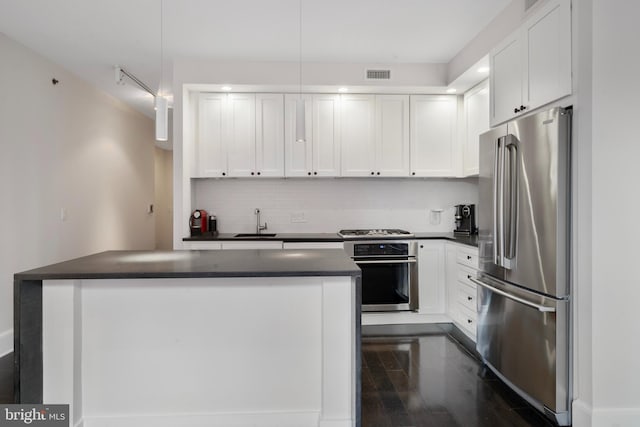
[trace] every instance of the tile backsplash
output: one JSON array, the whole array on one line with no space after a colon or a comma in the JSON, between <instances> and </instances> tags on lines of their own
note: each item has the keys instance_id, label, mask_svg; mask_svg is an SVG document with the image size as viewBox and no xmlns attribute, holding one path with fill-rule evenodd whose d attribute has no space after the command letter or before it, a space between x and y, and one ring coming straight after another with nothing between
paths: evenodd
<instances>
[{"instance_id":1,"label":"tile backsplash","mask_svg":"<svg viewBox=\"0 0 640 427\"><path fill-rule=\"evenodd\" d=\"M461 203L477 203L478 178L452 179L356 179L291 179L193 179L194 201L192 208L204 209L218 218L218 230L224 233L255 232L256 219L254 213L255 208L261 208L261 221L268 223L268 232L276 233L293 232L333 232L348 228L402 228L412 231L433 232L452 231L454 227L454 205Z\"/></svg>"}]
</instances>

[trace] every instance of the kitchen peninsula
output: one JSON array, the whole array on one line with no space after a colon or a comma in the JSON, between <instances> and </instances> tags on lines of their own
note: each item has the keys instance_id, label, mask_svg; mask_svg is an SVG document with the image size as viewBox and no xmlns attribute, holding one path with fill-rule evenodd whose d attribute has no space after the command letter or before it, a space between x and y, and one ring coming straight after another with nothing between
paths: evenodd
<instances>
[{"instance_id":1,"label":"kitchen peninsula","mask_svg":"<svg viewBox=\"0 0 640 427\"><path fill-rule=\"evenodd\" d=\"M110 251L15 274L15 353L16 403L70 403L71 426L242 426L246 425L311 426L352 426L360 424L360 271L342 250L136 251Z\"/></svg>"}]
</instances>

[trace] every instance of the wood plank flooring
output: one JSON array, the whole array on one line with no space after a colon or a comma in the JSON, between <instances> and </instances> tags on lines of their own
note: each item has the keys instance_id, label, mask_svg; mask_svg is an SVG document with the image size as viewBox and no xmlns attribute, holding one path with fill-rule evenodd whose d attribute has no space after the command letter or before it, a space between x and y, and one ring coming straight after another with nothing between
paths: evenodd
<instances>
[{"instance_id":1,"label":"wood plank flooring","mask_svg":"<svg viewBox=\"0 0 640 427\"><path fill-rule=\"evenodd\" d=\"M523 400L506 386L473 355L447 333L425 335L381 337L362 337L362 427L395 427L412 426L419 427L546 427L555 425L541 416Z\"/></svg>"}]
</instances>

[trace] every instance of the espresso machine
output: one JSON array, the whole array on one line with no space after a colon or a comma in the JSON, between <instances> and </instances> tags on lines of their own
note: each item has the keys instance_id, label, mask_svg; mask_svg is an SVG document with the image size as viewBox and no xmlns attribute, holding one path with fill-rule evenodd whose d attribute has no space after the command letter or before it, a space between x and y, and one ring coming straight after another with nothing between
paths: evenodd
<instances>
[{"instance_id":1,"label":"espresso machine","mask_svg":"<svg viewBox=\"0 0 640 427\"><path fill-rule=\"evenodd\" d=\"M460 204L455 206L455 225L454 234L463 235L469 235L476 234L477 232L475 217L475 205L473 204L464 205Z\"/></svg>"}]
</instances>

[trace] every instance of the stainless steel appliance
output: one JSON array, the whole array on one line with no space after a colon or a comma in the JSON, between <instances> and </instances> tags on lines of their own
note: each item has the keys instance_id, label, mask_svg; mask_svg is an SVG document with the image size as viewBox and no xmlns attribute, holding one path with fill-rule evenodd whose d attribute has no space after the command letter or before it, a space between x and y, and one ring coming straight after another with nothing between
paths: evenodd
<instances>
[{"instance_id":1,"label":"stainless steel appliance","mask_svg":"<svg viewBox=\"0 0 640 427\"><path fill-rule=\"evenodd\" d=\"M344 245L345 250L362 270L362 311L405 311L418 309L417 245L415 241L407 240L359 240L357 241L346 241Z\"/></svg>"},{"instance_id":2,"label":"stainless steel appliance","mask_svg":"<svg viewBox=\"0 0 640 427\"><path fill-rule=\"evenodd\" d=\"M454 230L454 234L465 235L470 235L475 234L477 230L476 226L475 213L475 204L471 204L467 205L455 205L455 214L454 216L456 228Z\"/></svg>"},{"instance_id":3,"label":"stainless steel appliance","mask_svg":"<svg viewBox=\"0 0 640 427\"><path fill-rule=\"evenodd\" d=\"M349 230L340 230L338 234L341 237L349 239L361 239L384 238L407 238L414 237L414 234L404 230L398 229L353 229Z\"/></svg>"},{"instance_id":4,"label":"stainless steel appliance","mask_svg":"<svg viewBox=\"0 0 640 427\"><path fill-rule=\"evenodd\" d=\"M571 379L569 247L571 109L554 108L550 110L513 121L480 135L479 209L479 234L480 272L474 281L478 286L478 304L477 349L484 361L496 374L540 411L560 425L569 425L571 421Z\"/></svg>"}]
</instances>

